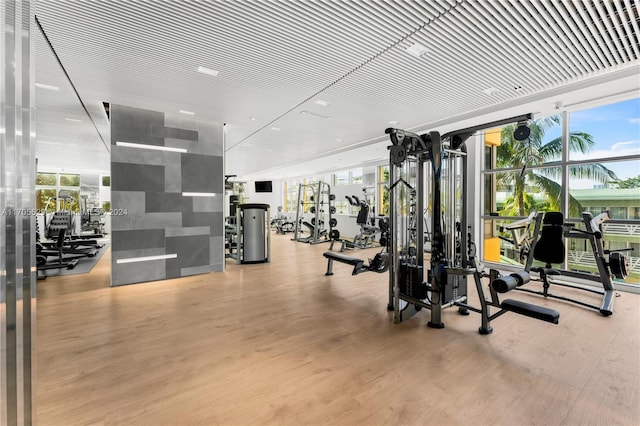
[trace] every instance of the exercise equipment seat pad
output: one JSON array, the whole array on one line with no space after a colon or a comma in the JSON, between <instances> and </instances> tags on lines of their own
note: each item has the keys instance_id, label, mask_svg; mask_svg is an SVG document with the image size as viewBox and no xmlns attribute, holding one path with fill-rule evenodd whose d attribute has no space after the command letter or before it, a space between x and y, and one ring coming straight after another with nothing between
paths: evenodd
<instances>
[{"instance_id":1,"label":"exercise equipment seat pad","mask_svg":"<svg viewBox=\"0 0 640 426\"><path fill-rule=\"evenodd\" d=\"M501 302L501 307L506 310L526 316L555 324L559 324L559 312L548 308L512 299L507 299Z\"/></svg>"},{"instance_id":2,"label":"exercise equipment seat pad","mask_svg":"<svg viewBox=\"0 0 640 426\"><path fill-rule=\"evenodd\" d=\"M547 212L543 219L543 226L541 231L540 238L535 245L533 255L536 260L543 262L548 265L563 263L565 255L565 248L563 240L563 225L564 221L562 212Z\"/></svg>"}]
</instances>

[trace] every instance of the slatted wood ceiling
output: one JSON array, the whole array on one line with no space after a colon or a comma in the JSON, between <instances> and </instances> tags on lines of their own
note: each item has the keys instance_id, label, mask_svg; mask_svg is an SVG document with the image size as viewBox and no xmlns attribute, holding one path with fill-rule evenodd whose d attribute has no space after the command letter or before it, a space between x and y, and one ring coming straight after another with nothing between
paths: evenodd
<instances>
[{"instance_id":1,"label":"slatted wood ceiling","mask_svg":"<svg viewBox=\"0 0 640 426\"><path fill-rule=\"evenodd\" d=\"M413 128L500 106L581 81L640 66L638 0L596 1L482 1L460 0L396 1L173 1L131 0L125 1L38 0L36 14L83 99L94 106L106 101L171 112L182 109L196 112L199 118L227 123L227 173L249 175L318 157L325 153L379 139L390 120L399 121L402 127ZM404 50L416 42L428 48L428 54L419 59ZM216 78L194 72L199 65L220 71ZM332 118L325 120L299 114L302 109ZM313 103L320 98L331 103L327 108ZM488 88L498 89L492 96L482 91ZM45 127L38 132L45 138Z\"/></svg>"}]
</instances>

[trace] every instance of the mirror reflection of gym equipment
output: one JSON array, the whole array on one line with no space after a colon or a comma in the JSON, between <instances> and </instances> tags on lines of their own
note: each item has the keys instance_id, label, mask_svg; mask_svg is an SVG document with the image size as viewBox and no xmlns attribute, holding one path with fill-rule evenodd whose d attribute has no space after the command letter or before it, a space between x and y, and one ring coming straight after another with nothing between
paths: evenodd
<instances>
[{"instance_id":1,"label":"mirror reflection of gym equipment","mask_svg":"<svg viewBox=\"0 0 640 426\"><path fill-rule=\"evenodd\" d=\"M275 230L277 234L284 234L294 232L295 227L294 222L290 221L288 217L284 214L282 206L278 206L276 215L271 221L271 228Z\"/></svg>"},{"instance_id":2,"label":"mirror reflection of gym equipment","mask_svg":"<svg viewBox=\"0 0 640 426\"><path fill-rule=\"evenodd\" d=\"M381 230L376 225L376 220L375 213L372 207L370 198L365 187L360 196L355 195L345 196L348 204L358 209L356 222L359 227L359 231L354 237L352 241L341 239L342 245L341 250L357 248L369 248L374 246L376 238L380 236Z\"/></svg>"},{"instance_id":3,"label":"mirror reflection of gym equipment","mask_svg":"<svg viewBox=\"0 0 640 426\"><path fill-rule=\"evenodd\" d=\"M81 227L81 233L76 232L78 228L77 217L83 219L86 212L86 205L87 197L81 198L80 215L76 214L75 207L76 201L71 191L60 189L55 197L50 197L46 200L44 211L46 212L52 204L57 209L50 214L44 213L36 217L36 255L37 277L41 280L47 278L47 271L58 270L71 270L76 268L82 259L96 257L100 249L104 247L103 234L96 231L97 229L102 230L102 218L104 214L101 209L97 210L94 219L95 223L91 233L82 232L86 229ZM44 235L40 231L40 222L45 226Z\"/></svg>"},{"instance_id":4,"label":"mirror reflection of gym equipment","mask_svg":"<svg viewBox=\"0 0 640 426\"><path fill-rule=\"evenodd\" d=\"M337 220L333 216L336 212L336 208L333 204L335 200L335 195L331 193L331 188L329 184L320 180L315 184L299 184L298 199L296 213L296 219L294 223L294 235L292 240L305 243L316 244L330 241L330 237L331 233L337 224ZM311 215L310 221L305 217ZM303 235L306 230L309 235Z\"/></svg>"}]
</instances>

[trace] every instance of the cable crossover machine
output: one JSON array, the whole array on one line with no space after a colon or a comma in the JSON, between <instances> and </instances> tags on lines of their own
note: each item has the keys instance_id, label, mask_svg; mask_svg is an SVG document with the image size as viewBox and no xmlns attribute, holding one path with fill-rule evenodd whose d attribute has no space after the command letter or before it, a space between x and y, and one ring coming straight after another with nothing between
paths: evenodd
<instances>
[{"instance_id":1,"label":"cable crossover machine","mask_svg":"<svg viewBox=\"0 0 640 426\"><path fill-rule=\"evenodd\" d=\"M442 309L456 306L460 314L466 315L471 311L481 314L480 334L492 333L490 321L507 312L512 312L556 324L559 320L559 313L552 309L512 299L499 300L498 292L493 286L500 274L493 270L488 274L482 271L471 236L468 214L467 152L465 143L476 131L515 122L519 124L513 137L522 141L529 136L530 131L526 124L532 115L526 114L440 135L435 131L421 135L394 128L385 129L393 145L388 147L390 158L389 266L389 294L388 309L394 312L394 322L398 323L408 319L424 308L431 310L428 327L443 328ZM426 210L431 211L431 256L429 266L425 265L424 254L425 239L415 237L424 234L422 217L410 217ZM467 278L472 276L477 290L480 306L471 306L467 299ZM487 301L481 279L490 278L491 299ZM528 281L527 275L522 273L521 280ZM494 314L490 312L490 307L497 308Z\"/></svg>"}]
</instances>

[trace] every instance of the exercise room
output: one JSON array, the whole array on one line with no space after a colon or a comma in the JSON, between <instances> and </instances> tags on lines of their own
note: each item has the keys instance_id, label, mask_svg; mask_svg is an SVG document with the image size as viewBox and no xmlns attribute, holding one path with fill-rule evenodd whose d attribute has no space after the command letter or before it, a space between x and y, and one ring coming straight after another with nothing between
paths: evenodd
<instances>
[{"instance_id":1,"label":"exercise room","mask_svg":"<svg viewBox=\"0 0 640 426\"><path fill-rule=\"evenodd\" d=\"M0 425L488 425L640 425L640 14L636 0L552 2L539 0L488 2L464 0L344 2L324 1L121 1L3 0L0 4L0 178L2 182L0 228Z\"/></svg>"}]
</instances>

